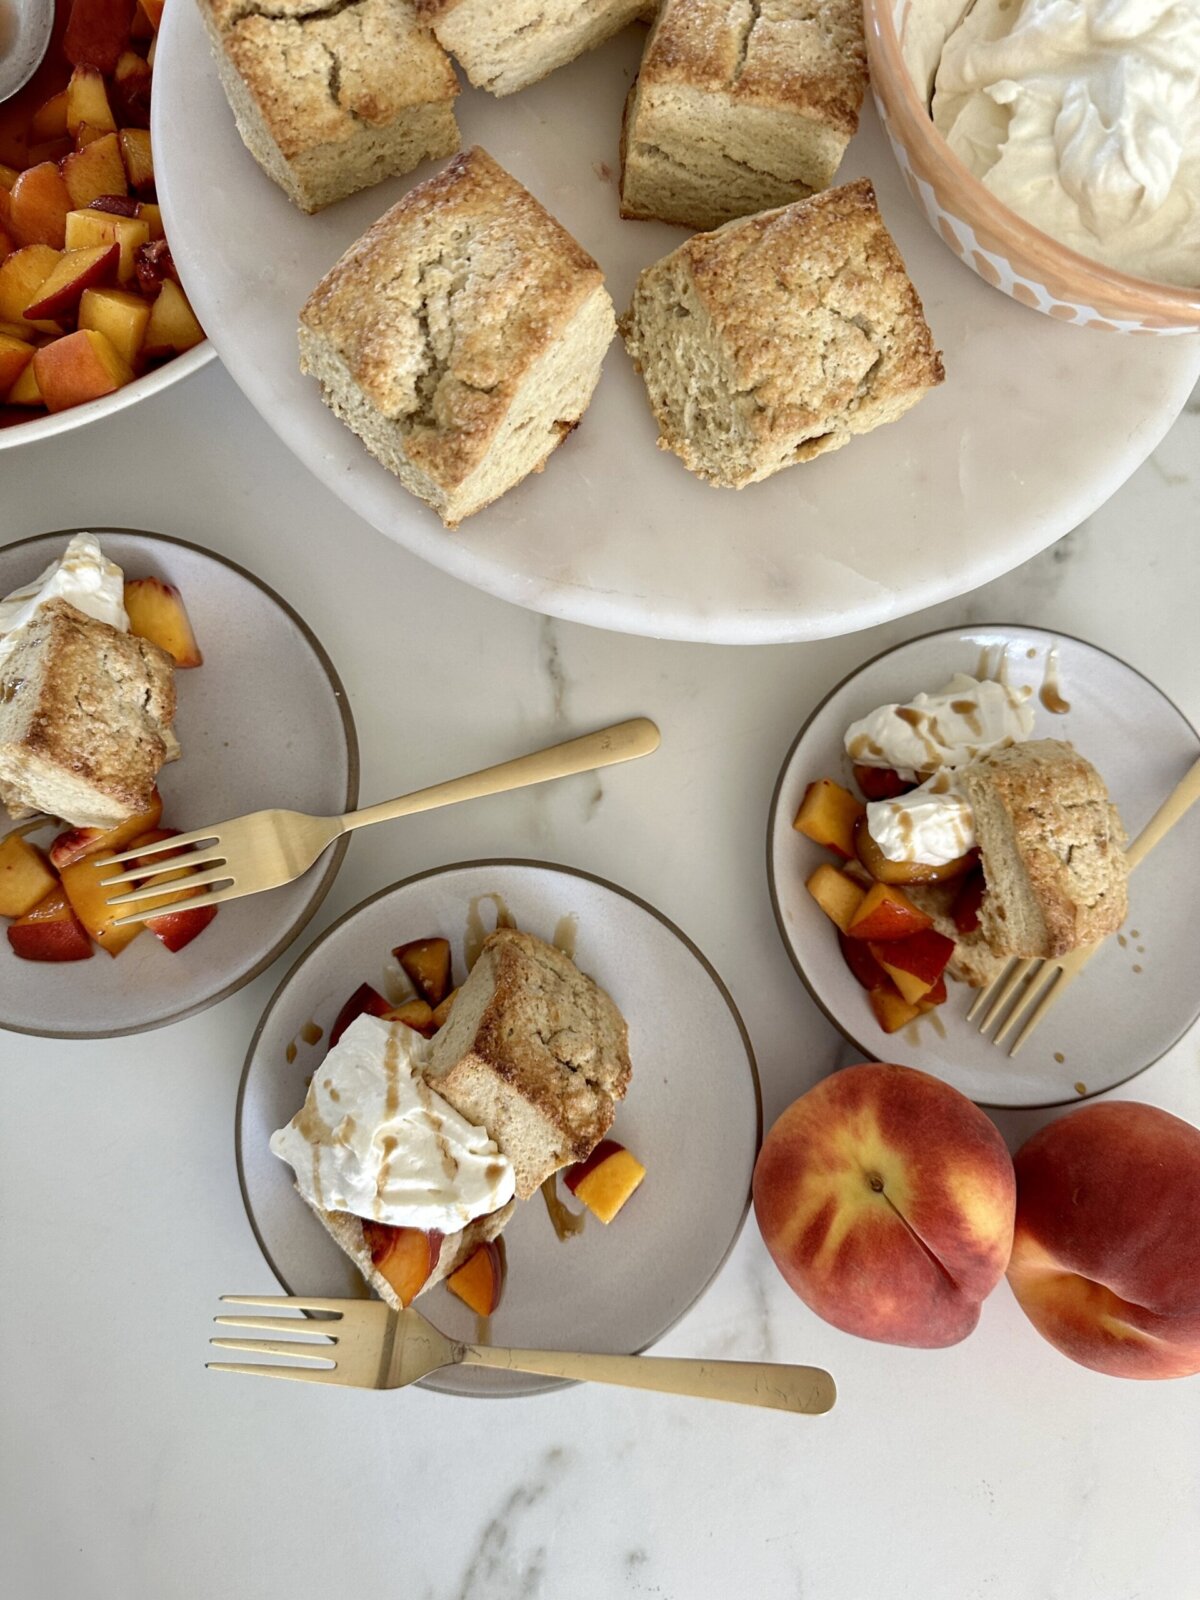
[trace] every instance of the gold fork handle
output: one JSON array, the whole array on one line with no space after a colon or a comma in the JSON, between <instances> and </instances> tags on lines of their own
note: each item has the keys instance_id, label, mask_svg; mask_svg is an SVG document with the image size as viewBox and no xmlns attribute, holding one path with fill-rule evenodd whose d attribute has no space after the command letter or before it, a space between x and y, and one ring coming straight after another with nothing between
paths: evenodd
<instances>
[{"instance_id":1,"label":"gold fork handle","mask_svg":"<svg viewBox=\"0 0 1200 1600\"><path fill-rule=\"evenodd\" d=\"M1200 797L1200 758L1159 808L1128 849L1127 859L1130 870L1139 865Z\"/></svg>"},{"instance_id":2,"label":"gold fork handle","mask_svg":"<svg viewBox=\"0 0 1200 1600\"><path fill-rule=\"evenodd\" d=\"M801 1365L659 1357L647 1357L465 1346L460 1357L462 1364L533 1373L571 1380L598 1382L630 1388L720 1400L813 1415L829 1411L837 1400L833 1377L823 1369Z\"/></svg>"},{"instance_id":3,"label":"gold fork handle","mask_svg":"<svg viewBox=\"0 0 1200 1600\"><path fill-rule=\"evenodd\" d=\"M475 798L483 797L632 760L652 753L660 743L659 728L645 717L628 720L575 739L348 814L341 819L344 832Z\"/></svg>"}]
</instances>

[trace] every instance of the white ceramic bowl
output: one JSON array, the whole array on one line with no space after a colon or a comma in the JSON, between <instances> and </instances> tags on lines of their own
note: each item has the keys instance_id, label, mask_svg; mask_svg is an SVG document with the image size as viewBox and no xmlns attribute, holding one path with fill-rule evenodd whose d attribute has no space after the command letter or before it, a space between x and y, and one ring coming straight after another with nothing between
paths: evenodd
<instances>
[{"instance_id":1,"label":"white ceramic bowl","mask_svg":"<svg viewBox=\"0 0 1200 1600\"><path fill-rule=\"evenodd\" d=\"M216 357L215 347L207 340L201 344L136 379L108 396L52 414L40 415L0 429L0 450L40 441L99 420L141 400L150 398L174 383L189 376Z\"/></svg>"},{"instance_id":2,"label":"white ceramic bowl","mask_svg":"<svg viewBox=\"0 0 1200 1600\"><path fill-rule=\"evenodd\" d=\"M891 147L912 196L932 228L961 261L991 285L1026 306L1069 324L1140 334L1200 334L1200 290L1171 286L1110 269L1064 246L1001 203L952 152L936 128L914 84L906 56L906 40L924 0L865 0L864 16L872 92Z\"/></svg>"}]
</instances>

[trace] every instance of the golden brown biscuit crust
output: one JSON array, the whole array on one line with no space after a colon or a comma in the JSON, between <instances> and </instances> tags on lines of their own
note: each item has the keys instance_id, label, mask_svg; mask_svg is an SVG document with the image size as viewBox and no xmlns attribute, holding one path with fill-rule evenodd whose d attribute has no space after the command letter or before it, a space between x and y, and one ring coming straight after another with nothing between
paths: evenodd
<instances>
[{"instance_id":1,"label":"golden brown biscuit crust","mask_svg":"<svg viewBox=\"0 0 1200 1600\"><path fill-rule=\"evenodd\" d=\"M479 147L456 156L441 173L414 188L353 246L316 287L301 313L301 323L336 346L356 384L384 416L406 422L405 451L411 461L447 490L464 481L483 460L529 370L550 349L581 306L604 282L595 261L525 188Z\"/></svg>"}]
</instances>

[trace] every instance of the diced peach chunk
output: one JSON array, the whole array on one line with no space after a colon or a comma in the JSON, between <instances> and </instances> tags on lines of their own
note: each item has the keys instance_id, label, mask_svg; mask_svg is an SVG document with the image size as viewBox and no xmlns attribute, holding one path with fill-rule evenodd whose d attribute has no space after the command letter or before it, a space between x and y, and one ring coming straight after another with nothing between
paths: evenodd
<instances>
[{"instance_id":1,"label":"diced peach chunk","mask_svg":"<svg viewBox=\"0 0 1200 1600\"><path fill-rule=\"evenodd\" d=\"M384 1014L384 1020L401 1022L410 1028L428 1038L436 1031L432 1009L425 1000L414 998L390 1008Z\"/></svg>"},{"instance_id":2,"label":"diced peach chunk","mask_svg":"<svg viewBox=\"0 0 1200 1600\"><path fill-rule=\"evenodd\" d=\"M11 833L0 842L0 915L16 919L27 914L58 886L58 881L41 852L20 834Z\"/></svg>"},{"instance_id":3,"label":"diced peach chunk","mask_svg":"<svg viewBox=\"0 0 1200 1600\"><path fill-rule=\"evenodd\" d=\"M869 1000L879 1026L886 1033L891 1034L902 1028L921 1014L919 1005L907 1001L893 988L876 988L869 993Z\"/></svg>"},{"instance_id":4,"label":"diced peach chunk","mask_svg":"<svg viewBox=\"0 0 1200 1600\"><path fill-rule=\"evenodd\" d=\"M564 1176L565 1185L604 1224L610 1223L641 1184L646 1174L646 1169L627 1149L615 1140L601 1140L586 1160L568 1169Z\"/></svg>"},{"instance_id":5,"label":"diced peach chunk","mask_svg":"<svg viewBox=\"0 0 1200 1600\"><path fill-rule=\"evenodd\" d=\"M189 943L210 924L217 914L218 906L189 907L183 903L200 891L186 886L186 881L197 869L183 865L175 869L156 872L152 880L145 880L147 888L153 886L157 897L148 903L145 924L167 949L175 953ZM177 835L180 830L156 828L130 841L131 849L158 843ZM163 866L164 853L158 853L137 859L137 865ZM159 896L156 892L173 883L181 885Z\"/></svg>"},{"instance_id":6,"label":"diced peach chunk","mask_svg":"<svg viewBox=\"0 0 1200 1600\"><path fill-rule=\"evenodd\" d=\"M110 394L132 380L133 372L104 335L91 329L81 329L38 349L31 364L42 396L49 410L54 412Z\"/></svg>"},{"instance_id":7,"label":"diced peach chunk","mask_svg":"<svg viewBox=\"0 0 1200 1600\"><path fill-rule=\"evenodd\" d=\"M0 332L0 396L7 395L17 381L32 358L34 351L33 345L24 340Z\"/></svg>"},{"instance_id":8,"label":"diced peach chunk","mask_svg":"<svg viewBox=\"0 0 1200 1600\"><path fill-rule=\"evenodd\" d=\"M41 285L54 269L60 258L60 251L46 245L31 245L17 250L6 258L0 266L0 319L17 324L23 323L25 309L34 300ZM52 331L58 331L55 324Z\"/></svg>"},{"instance_id":9,"label":"diced peach chunk","mask_svg":"<svg viewBox=\"0 0 1200 1600\"><path fill-rule=\"evenodd\" d=\"M875 801L892 798L909 791L916 786L914 782L903 779L894 769L872 767L856 764L852 767L854 779L867 801Z\"/></svg>"},{"instance_id":10,"label":"diced peach chunk","mask_svg":"<svg viewBox=\"0 0 1200 1600\"><path fill-rule=\"evenodd\" d=\"M172 584L154 577L144 577L127 581L124 588L124 601L132 632L151 641L172 656L178 668L192 668L202 665L203 659L180 591Z\"/></svg>"},{"instance_id":11,"label":"diced peach chunk","mask_svg":"<svg viewBox=\"0 0 1200 1600\"><path fill-rule=\"evenodd\" d=\"M365 1014L381 1017L385 1016L391 1008L388 1000L368 983L362 983L349 998L338 1013L330 1033L329 1042L330 1048L336 1045L344 1032L359 1015Z\"/></svg>"},{"instance_id":12,"label":"diced peach chunk","mask_svg":"<svg viewBox=\"0 0 1200 1600\"><path fill-rule=\"evenodd\" d=\"M82 125L102 133L114 131L116 126L108 100L103 75L94 66L83 64L75 66L67 89L67 125L71 135L76 135Z\"/></svg>"},{"instance_id":13,"label":"diced peach chunk","mask_svg":"<svg viewBox=\"0 0 1200 1600\"><path fill-rule=\"evenodd\" d=\"M44 405L37 382L32 360L30 360L21 373L5 398L8 405L26 407L36 407Z\"/></svg>"},{"instance_id":14,"label":"diced peach chunk","mask_svg":"<svg viewBox=\"0 0 1200 1600\"><path fill-rule=\"evenodd\" d=\"M59 250L64 245L66 218L71 208L70 195L56 164L46 160L21 172L10 193L9 228L16 242L22 246L43 244Z\"/></svg>"},{"instance_id":15,"label":"diced peach chunk","mask_svg":"<svg viewBox=\"0 0 1200 1600\"><path fill-rule=\"evenodd\" d=\"M150 135L149 130L138 128L124 128L119 133L120 150L129 187L139 193L152 191L155 184L155 177Z\"/></svg>"},{"instance_id":16,"label":"diced peach chunk","mask_svg":"<svg viewBox=\"0 0 1200 1600\"><path fill-rule=\"evenodd\" d=\"M878 987L888 987L890 983L888 976L876 959L869 944L861 940L849 938L839 933L838 942L843 958L855 979L868 991Z\"/></svg>"},{"instance_id":17,"label":"diced peach chunk","mask_svg":"<svg viewBox=\"0 0 1200 1600\"><path fill-rule=\"evenodd\" d=\"M376 1270L386 1279L404 1306L411 1304L428 1280L439 1259L443 1235L436 1231L427 1232L407 1227L396 1227L365 1219L362 1224L363 1236Z\"/></svg>"},{"instance_id":18,"label":"diced peach chunk","mask_svg":"<svg viewBox=\"0 0 1200 1600\"><path fill-rule=\"evenodd\" d=\"M934 865L913 861L893 861L886 856L870 832L865 817L856 826L854 838L855 850L860 862L876 881L896 884L941 882L961 875L970 870L977 857L972 851L943 865Z\"/></svg>"},{"instance_id":19,"label":"diced peach chunk","mask_svg":"<svg viewBox=\"0 0 1200 1600\"><path fill-rule=\"evenodd\" d=\"M416 989L419 997L435 1009L445 997L451 987L451 948L448 940L441 937L430 937L410 941L394 949L393 955Z\"/></svg>"},{"instance_id":20,"label":"diced peach chunk","mask_svg":"<svg viewBox=\"0 0 1200 1600\"><path fill-rule=\"evenodd\" d=\"M67 95L64 89L43 103L33 115L29 124L29 135L31 143L36 143L62 137L67 134Z\"/></svg>"},{"instance_id":21,"label":"diced peach chunk","mask_svg":"<svg viewBox=\"0 0 1200 1600\"><path fill-rule=\"evenodd\" d=\"M87 64L105 74L112 73L129 38L134 10L134 0L73 0L63 43L63 52L72 64Z\"/></svg>"},{"instance_id":22,"label":"diced peach chunk","mask_svg":"<svg viewBox=\"0 0 1200 1600\"><path fill-rule=\"evenodd\" d=\"M132 367L136 362L150 314L150 306L140 295L116 288L85 289L80 301L77 321L80 328L91 328L104 334L121 357Z\"/></svg>"},{"instance_id":23,"label":"diced peach chunk","mask_svg":"<svg viewBox=\"0 0 1200 1600\"><path fill-rule=\"evenodd\" d=\"M455 987L434 1009L432 1018L435 1031L443 1027L449 1019L458 991Z\"/></svg>"},{"instance_id":24,"label":"diced peach chunk","mask_svg":"<svg viewBox=\"0 0 1200 1600\"><path fill-rule=\"evenodd\" d=\"M119 894L123 890L103 887L104 863L110 858L108 852L84 858L65 867L61 872L62 886L74 912L93 939L112 956L116 956L144 930L144 923L138 922L119 927L115 926L116 920L129 913L129 905L110 906L106 903L109 896Z\"/></svg>"},{"instance_id":25,"label":"diced peach chunk","mask_svg":"<svg viewBox=\"0 0 1200 1600\"><path fill-rule=\"evenodd\" d=\"M863 804L841 786L826 778L809 784L793 824L794 828L817 843L826 846L846 860L854 857L854 831L857 820L865 814Z\"/></svg>"},{"instance_id":26,"label":"diced peach chunk","mask_svg":"<svg viewBox=\"0 0 1200 1600\"><path fill-rule=\"evenodd\" d=\"M850 937L877 941L898 940L932 926L932 919L917 907L896 886L877 883L871 886L846 930Z\"/></svg>"},{"instance_id":27,"label":"diced peach chunk","mask_svg":"<svg viewBox=\"0 0 1200 1600\"><path fill-rule=\"evenodd\" d=\"M65 157L62 164L62 175L73 208L87 208L94 199L109 195L126 195L128 186L121 147L117 133L107 133L87 144L84 148Z\"/></svg>"},{"instance_id":28,"label":"diced peach chunk","mask_svg":"<svg viewBox=\"0 0 1200 1600\"><path fill-rule=\"evenodd\" d=\"M932 929L924 929L902 939L870 944L869 948L905 999L915 1003L929 993L942 975L954 953L954 941Z\"/></svg>"},{"instance_id":29,"label":"diced peach chunk","mask_svg":"<svg viewBox=\"0 0 1200 1600\"><path fill-rule=\"evenodd\" d=\"M68 249L87 248L116 241L122 249L117 274L118 283L128 283L135 277L135 255L139 247L149 241L149 225L142 218L122 216L90 207L69 211L66 220L66 244Z\"/></svg>"},{"instance_id":30,"label":"diced peach chunk","mask_svg":"<svg viewBox=\"0 0 1200 1600\"><path fill-rule=\"evenodd\" d=\"M142 351L149 358L181 353L202 342L205 336L181 288L172 279L165 279L153 304ZM137 225L148 230L148 224L139 220Z\"/></svg>"},{"instance_id":31,"label":"diced peach chunk","mask_svg":"<svg viewBox=\"0 0 1200 1600\"><path fill-rule=\"evenodd\" d=\"M115 272L120 254L116 243L83 250L68 250L61 256L50 274L38 290L26 313L28 319L62 320L73 316L85 290L108 282Z\"/></svg>"},{"instance_id":32,"label":"diced peach chunk","mask_svg":"<svg viewBox=\"0 0 1200 1600\"><path fill-rule=\"evenodd\" d=\"M841 931L845 932L863 900L866 891L863 886L843 872L827 863L822 863L805 883L808 891L820 907Z\"/></svg>"},{"instance_id":33,"label":"diced peach chunk","mask_svg":"<svg viewBox=\"0 0 1200 1600\"><path fill-rule=\"evenodd\" d=\"M487 1317L493 1314L500 1303L505 1275L505 1255L498 1242L490 1241L480 1246L467 1261L446 1278L446 1287L478 1316Z\"/></svg>"},{"instance_id":34,"label":"diced peach chunk","mask_svg":"<svg viewBox=\"0 0 1200 1600\"><path fill-rule=\"evenodd\" d=\"M94 952L86 930L73 911L61 887L57 885L47 896L26 914L9 926L7 936L15 955L24 960L52 962L71 961L91 958Z\"/></svg>"}]
</instances>

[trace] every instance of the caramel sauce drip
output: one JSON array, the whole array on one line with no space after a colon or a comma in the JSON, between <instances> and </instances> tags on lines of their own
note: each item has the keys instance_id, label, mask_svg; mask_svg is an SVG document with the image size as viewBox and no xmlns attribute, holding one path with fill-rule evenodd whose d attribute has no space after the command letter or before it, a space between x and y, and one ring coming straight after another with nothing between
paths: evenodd
<instances>
[{"instance_id":1,"label":"caramel sauce drip","mask_svg":"<svg viewBox=\"0 0 1200 1600\"><path fill-rule=\"evenodd\" d=\"M1065 1063L1065 1055L1061 1052L1054 1052L1054 1059L1056 1063L1061 1064Z\"/></svg>"},{"instance_id":2,"label":"caramel sauce drip","mask_svg":"<svg viewBox=\"0 0 1200 1600\"><path fill-rule=\"evenodd\" d=\"M1044 708L1052 714L1059 715L1069 712L1071 708L1070 703L1062 697L1058 674L1058 649L1056 644L1047 654L1042 685L1039 694L1039 699Z\"/></svg>"},{"instance_id":3,"label":"caramel sauce drip","mask_svg":"<svg viewBox=\"0 0 1200 1600\"><path fill-rule=\"evenodd\" d=\"M570 959L574 960L578 930L578 918L572 914L564 914L557 923L552 942L555 947Z\"/></svg>"},{"instance_id":4,"label":"caramel sauce drip","mask_svg":"<svg viewBox=\"0 0 1200 1600\"><path fill-rule=\"evenodd\" d=\"M297 1047L294 1040L287 1045L285 1052L285 1057L288 1064L294 1063L297 1058Z\"/></svg>"},{"instance_id":5,"label":"caramel sauce drip","mask_svg":"<svg viewBox=\"0 0 1200 1600\"><path fill-rule=\"evenodd\" d=\"M481 910L483 903L490 902L495 908L495 928L516 928L517 924L502 895L495 893L474 896L469 902L467 920L464 938L464 960L468 972L472 970L479 957L484 943L490 932L495 931L485 926Z\"/></svg>"},{"instance_id":6,"label":"caramel sauce drip","mask_svg":"<svg viewBox=\"0 0 1200 1600\"><path fill-rule=\"evenodd\" d=\"M399 1106L399 1043L397 1029L404 1024L393 1022L390 1026L384 1061L387 1084L384 1115L386 1120L394 1116Z\"/></svg>"},{"instance_id":7,"label":"caramel sauce drip","mask_svg":"<svg viewBox=\"0 0 1200 1600\"><path fill-rule=\"evenodd\" d=\"M313 1021L308 1021L301 1030L301 1039L307 1045L312 1046L318 1043L323 1036L323 1029Z\"/></svg>"},{"instance_id":8,"label":"caramel sauce drip","mask_svg":"<svg viewBox=\"0 0 1200 1600\"><path fill-rule=\"evenodd\" d=\"M558 1194L557 1187L557 1174L552 1174L541 1184L541 1191L555 1234L561 1242L582 1232L586 1221L586 1213L577 1214L570 1211L564 1204Z\"/></svg>"}]
</instances>

